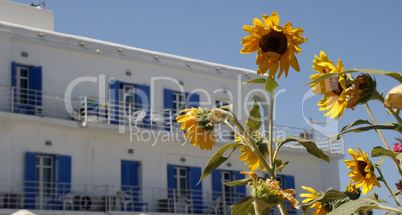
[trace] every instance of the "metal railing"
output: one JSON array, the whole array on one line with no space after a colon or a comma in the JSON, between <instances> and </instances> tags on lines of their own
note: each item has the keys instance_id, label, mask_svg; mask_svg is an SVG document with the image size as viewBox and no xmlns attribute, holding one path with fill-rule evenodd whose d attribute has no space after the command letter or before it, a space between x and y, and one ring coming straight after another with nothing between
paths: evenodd
<instances>
[{"instance_id":1,"label":"metal railing","mask_svg":"<svg viewBox=\"0 0 402 215\"><path fill-rule=\"evenodd\" d=\"M180 128L180 124L176 122L176 118L180 113L174 110L161 107L152 106L136 103L116 100L87 96L83 96L69 100L64 100L64 96L52 93L27 89L22 89L9 86L0 85L0 111L7 112L46 117L77 121L85 123L99 123L120 125L119 129L126 126L131 130L134 128L143 129L150 129L184 135ZM316 141L318 147L329 153L344 155L344 142L343 138L333 144L330 140L322 140L331 135L320 132L293 127L276 125L274 128L274 138L295 135ZM234 141L234 132L225 125L217 124L215 131L215 136L218 142L226 143ZM302 146L296 142L284 144L284 147L295 148L301 148ZM73 109L68 111L66 107L70 107Z\"/></svg>"},{"instance_id":2,"label":"metal railing","mask_svg":"<svg viewBox=\"0 0 402 215\"><path fill-rule=\"evenodd\" d=\"M230 206L241 199L245 197L245 193L237 193L207 192L199 190L180 189L180 190L155 187L129 186L127 185L98 185L36 182L37 181L12 181L0 180L0 209L17 209L40 210L65 211L96 211L100 212L123 211L151 212L172 213L207 214L230 214Z\"/></svg>"}]
</instances>

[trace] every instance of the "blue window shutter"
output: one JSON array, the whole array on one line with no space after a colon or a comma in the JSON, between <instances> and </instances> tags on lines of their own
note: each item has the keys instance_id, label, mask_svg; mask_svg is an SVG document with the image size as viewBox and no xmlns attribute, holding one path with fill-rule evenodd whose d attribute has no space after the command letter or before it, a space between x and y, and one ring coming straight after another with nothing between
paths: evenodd
<instances>
[{"instance_id":1,"label":"blue window shutter","mask_svg":"<svg viewBox=\"0 0 402 215\"><path fill-rule=\"evenodd\" d=\"M222 196L222 189L221 174L221 170L220 170L217 169L212 172L212 184L213 196L213 200L216 200L217 198Z\"/></svg>"},{"instance_id":2,"label":"blue window shutter","mask_svg":"<svg viewBox=\"0 0 402 215\"><path fill-rule=\"evenodd\" d=\"M42 67L30 67L29 72L29 90L30 88L29 97L29 104L31 104L37 106L41 106L42 104Z\"/></svg>"},{"instance_id":3,"label":"blue window shutter","mask_svg":"<svg viewBox=\"0 0 402 215\"><path fill-rule=\"evenodd\" d=\"M203 203L202 198L202 182L201 182L197 185L201 177L202 173L202 169L199 167L190 167L190 188L192 192L193 207L194 213L198 214L202 214L203 213L202 208Z\"/></svg>"},{"instance_id":4,"label":"blue window shutter","mask_svg":"<svg viewBox=\"0 0 402 215\"><path fill-rule=\"evenodd\" d=\"M164 89L164 105L165 111L164 113L166 128L165 130L170 131L170 118L172 114L172 118L173 116L172 122L174 122L174 114L172 110L173 108L173 93L174 91L168 89Z\"/></svg>"},{"instance_id":5,"label":"blue window shutter","mask_svg":"<svg viewBox=\"0 0 402 215\"><path fill-rule=\"evenodd\" d=\"M71 156L67 155L59 155L58 158L58 190L59 194L66 194L70 192L71 188L71 176L72 168L71 163L72 161Z\"/></svg>"},{"instance_id":6,"label":"blue window shutter","mask_svg":"<svg viewBox=\"0 0 402 215\"><path fill-rule=\"evenodd\" d=\"M25 186L24 190L25 194L25 208L30 209L35 209L35 200L37 184L36 183L36 154L31 152L26 152L25 157Z\"/></svg>"},{"instance_id":7,"label":"blue window shutter","mask_svg":"<svg viewBox=\"0 0 402 215\"><path fill-rule=\"evenodd\" d=\"M136 103L139 104L140 104L139 109L141 109L146 112L146 116L144 117L143 121L146 127L149 127L150 123L150 87L147 85L138 85L138 92L136 96Z\"/></svg>"},{"instance_id":8,"label":"blue window shutter","mask_svg":"<svg viewBox=\"0 0 402 215\"><path fill-rule=\"evenodd\" d=\"M198 94L194 93L190 94L188 96L188 105L187 103L188 108L194 107L195 108L199 107L200 100L200 96Z\"/></svg>"},{"instance_id":9,"label":"blue window shutter","mask_svg":"<svg viewBox=\"0 0 402 215\"><path fill-rule=\"evenodd\" d=\"M16 64L17 66L16 62L12 62L12 78L11 82L13 87L16 87Z\"/></svg>"},{"instance_id":10,"label":"blue window shutter","mask_svg":"<svg viewBox=\"0 0 402 215\"><path fill-rule=\"evenodd\" d=\"M240 185L242 186L236 186L237 194L237 199L238 197L237 201L245 197L246 195L246 186L244 185ZM236 171L236 180L240 180L245 178L245 175L241 174L240 171Z\"/></svg>"},{"instance_id":11,"label":"blue window shutter","mask_svg":"<svg viewBox=\"0 0 402 215\"><path fill-rule=\"evenodd\" d=\"M284 186L285 184L285 189L295 189L295 181L294 176L287 175L283 178L285 178L285 181Z\"/></svg>"},{"instance_id":12,"label":"blue window shutter","mask_svg":"<svg viewBox=\"0 0 402 215\"><path fill-rule=\"evenodd\" d=\"M120 90L121 82L116 80L115 82L110 84L110 93L109 97L111 101L110 102L111 107L110 108L110 112L111 123L115 124L119 124L120 116L119 118L120 110L119 112L120 108Z\"/></svg>"},{"instance_id":13,"label":"blue window shutter","mask_svg":"<svg viewBox=\"0 0 402 215\"><path fill-rule=\"evenodd\" d=\"M172 109L173 107L173 93L174 91L168 89L164 89L164 107L167 109Z\"/></svg>"},{"instance_id":14,"label":"blue window shutter","mask_svg":"<svg viewBox=\"0 0 402 215\"><path fill-rule=\"evenodd\" d=\"M121 161L121 190L125 191L128 195L132 195L133 197L133 201L135 202L134 206L136 206L140 200L139 195L140 191L139 186L139 163L134 161ZM131 212L133 209L133 205L127 205L130 206L126 209ZM134 208L137 209L141 209L138 207Z\"/></svg>"},{"instance_id":15,"label":"blue window shutter","mask_svg":"<svg viewBox=\"0 0 402 215\"><path fill-rule=\"evenodd\" d=\"M174 189L176 189L175 172L175 166L170 164L168 164L168 171L167 169L168 175L168 198L173 198Z\"/></svg>"},{"instance_id":16,"label":"blue window shutter","mask_svg":"<svg viewBox=\"0 0 402 215\"><path fill-rule=\"evenodd\" d=\"M16 63L14 62L12 62L12 72L11 79L12 77L11 82L13 87L16 87ZM13 93L14 93L13 97L14 99L13 103L14 102L13 112L15 112L18 110L16 109L15 108L17 99L16 96L17 96L16 94L16 90L15 88Z\"/></svg>"}]
</instances>

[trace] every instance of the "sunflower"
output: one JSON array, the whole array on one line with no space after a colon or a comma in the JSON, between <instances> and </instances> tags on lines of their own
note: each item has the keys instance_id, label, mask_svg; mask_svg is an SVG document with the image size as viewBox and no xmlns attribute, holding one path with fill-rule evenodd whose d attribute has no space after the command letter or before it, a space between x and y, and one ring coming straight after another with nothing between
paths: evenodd
<instances>
[{"instance_id":1,"label":"sunflower","mask_svg":"<svg viewBox=\"0 0 402 215\"><path fill-rule=\"evenodd\" d=\"M321 111L326 110L326 112L324 116L330 115L330 118L335 118L336 120L343 115L343 113L348 103L347 100L347 83L346 79L342 76L338 77L337 76L333 76L325 80L329 82L330 89L329 91L325 93L323 98L319 101L317 105L321 106L319 110Z\"/></svg>"},{"instance_id":2,"label":"sunflower","mask_svg":"<svg viewBox=\"0 0 402 215\"><path fill-rule=\"evenodd\" d=\"M199 108L192 108L190 109L185 109L181 111L181 113L186 112L184 115L179 115L176 119L178 123L182 123L181 128L183 130L187 130L185 134L185 138L190 138L189 142L195 146L199 145L202 150L204 149L211 150L215 143L216 142L213 130L214 128L213 124L210 121L210 113L207 109Z\"/></svg>"},{"instance_id":3,"label":"sunflower","mask_svg":"<svg viewBox=\"0 0 402 215\"><path fill-rule=\"evenodd\" d=\"M306 199L301 202L304 203L308 203L316 199L322 195L322 194L316 192L313 188L302 186L302 188L310 192L311 193L306 193L300 194L300 197L307 197ZM328 213L329 212L324 206L321 202L317 201L311 205L311 208L316 208L312 214L313 215L324 215Z\"/></svg>"},{"instance_id":4,"label":"sunflower","mask_svg":"<svg viewBox=\"0 0 402 215\"><path fill-rule=\"evenodd\" d=\"M287 78L289 67L290 66L297 71L300 71L299 65L295 53L299 54L303 51L297 46L308 40L300 35L304 32L302 28L294 28L290 22L287 22L283 27L279 25L279 15L273 10L272 16L266 15L262 16L263 21L257 18L252 21L254 26L246 25L242 28L251 35L242 38L243 47L240 52L242 54L248 54L257 51L257 55L256 64L259 65L257 72L257 74L265 74L269 69L269 76L274 77L279 69L278 79L285 70L285 75Z\"/></svg>"},{"instance_id":5,"label":"sunflower","mask_svg":"<svg viewBox=\"0 0 402 215\"><path fill-rule=\"evenodd\" d=\"M314 61L313 59L314 66L313 64L312 69L318 72L320 74L314 74L310 76L310 79L315 79L326 73L334 73L338 72L343 71L343 65L341 60L339 58L338 63L336 68L333 63L322 50L320 53L320 57L319 58L316 54ZM311 88L313 88L313 92L317 94L325 94L328 88L328 81L324 80L320 81L321 82L310 84Z\"/></svg>"},{"instance_id":6,"label":"sunflower","mask_svg":"<svg viewBox=\"0 0 402 215\"><path fill-rule=\"evenodd\" d=\"M248 147L244 146L239 150L243 153L239 158L239 161L246 161L244 165L245 165L249 164L248 169L252 171L256 171L260 165L261 167L262 165L262 161L260 161L255 153L251 151ZM264 138L260 133L261 132L256 131L253 136L254 143L256 144L265 159L268 151L266 142ZM236 141L234 142L240 142L241 138L237 135L236 136Z\"/></svg>"},{"instance_id":7,"label":"sunflower","mask_svg":"<svg viewBox=\"0 0 402 215\"><path fill-rule=\"evenodd\" d=\"M371 162L368 158L366 152L362 152L360 148L358 146L358 152L356 149L356 153L352 148L348 150L353 159L354 160L344 160L344 163L346 163L347 167L352 170L352 171L347 175L353 177L349 180L356 183L356 187L360 187L363 186L362 193L365 194L373 189L374 185L381 187L381 186L377 180L376 176L374 172L374 168L371 163Z\"/></svg>"}]
</instances>

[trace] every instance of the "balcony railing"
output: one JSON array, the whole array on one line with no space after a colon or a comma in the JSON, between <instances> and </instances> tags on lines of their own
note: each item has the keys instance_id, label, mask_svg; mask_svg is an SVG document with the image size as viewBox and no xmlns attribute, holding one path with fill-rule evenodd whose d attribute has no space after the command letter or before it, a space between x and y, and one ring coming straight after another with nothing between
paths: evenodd
<instances>
[{"instance_id":1,"label":"balcony railing","mask_svg":"<svg viewBox=\"0 0 402 215\"><path fill-rule=\"evenodd\" d=\"M197 190L180 190L155 187L150 187L119 185L99 185L77 184L50 183L26 181L12 181L0 180L0 208L15 209L41 210L68 211L97 211L101 212L124 211L151 212L201 214L230 214L230 206L246 196L235 192L230 193L214 192L208 192Z\"/></svg>"},{"instance_id":2,"label":"balcony railing","mask_svg":"<svg viewBox=\"0 0 402 215\"><path fill-rule=\"evenodd\" d=\"M69 100L65 100L63 95L45 92L0 85L0 111L30 115L78 121L86 125L90 123L113 124L125 129L148 129L167 132L184 135L180 129L180 125L174 120L180 112L170 109L129 102L87 96L83 96ZM343 155L344 153L344 142L343 138L333 144L330 140L322 140L331 135L320 132L293 127L276 125L274 128L274 138L295 135L316 141L319 148L329 153ZM215 135L218 142L228 143L234 140L233 133L226 125L220 124L216 126ZM299 143L286 143L283 147L296 148L303 148ZM71 110L66 109L71 106ZM266 130L263 126L262 131Z\"/></svg>"}]
</instances>

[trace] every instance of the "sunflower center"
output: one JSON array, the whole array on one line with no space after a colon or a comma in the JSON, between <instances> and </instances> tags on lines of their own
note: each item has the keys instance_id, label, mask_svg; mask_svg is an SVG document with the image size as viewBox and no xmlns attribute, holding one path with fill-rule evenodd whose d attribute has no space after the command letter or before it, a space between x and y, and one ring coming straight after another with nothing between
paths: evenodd
<instances>
[{"instance_id":1,"label":"sunflower center","mask_svg":"<svg viewBox=\"0 0 402 215\"><path fill-rule=\"evenodd\" d=\"M332 76L334 77L330 77L329 80L330 88L333 93L338 96L342 93L343 89L340 83L339 84L339 79L340 78Z\"/></svg>"},{"instance_id":2,"label":"sunflower center","mask_svg":"<svg viewBox=\"0 0 402 215\"><path fill-rule=\"evenodd\" d=\"M367 172L365 172L365 169L367 165L367 163L362 161L358 161L358 167L359 171L363 176L364 178L367 174Z\"/></svg>"},{"instance_id":3,"label":"sunflower center","mask_svg":"<svg viewBox=\"0 0 402 215\"><path fill-rule=\"evenodd\" d=\"M281 55L284 54L287 49L287 40L286 35L282 32L278 32L274 30L271 30L269 34L262 36L260 40L259 45L263 53L269 52L273 52L277 53Z\"/></svg>"}]
</instances>

